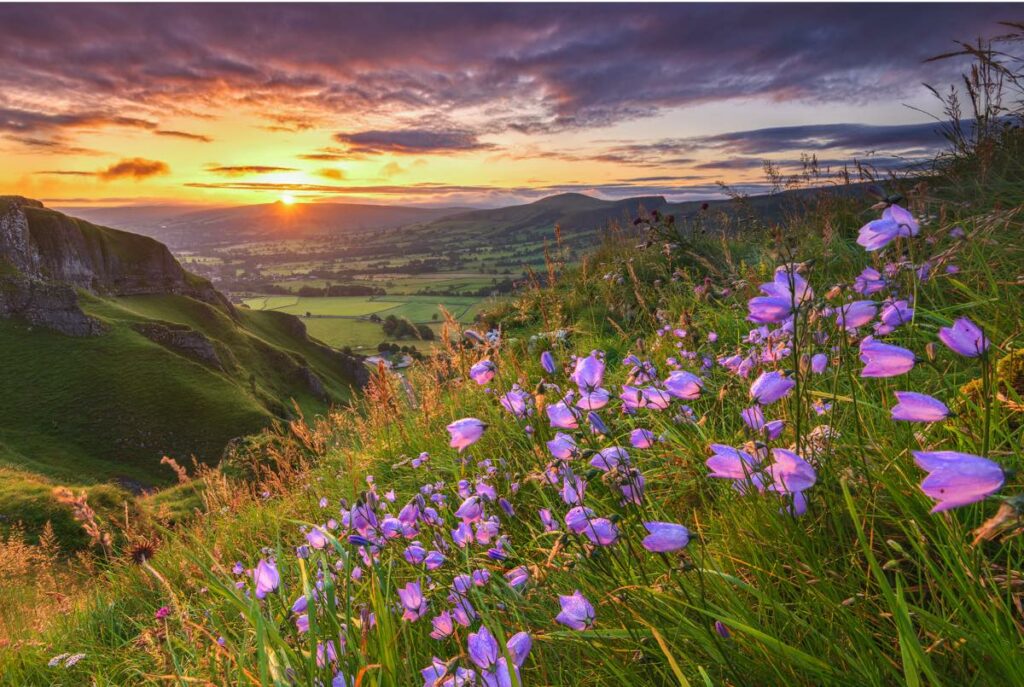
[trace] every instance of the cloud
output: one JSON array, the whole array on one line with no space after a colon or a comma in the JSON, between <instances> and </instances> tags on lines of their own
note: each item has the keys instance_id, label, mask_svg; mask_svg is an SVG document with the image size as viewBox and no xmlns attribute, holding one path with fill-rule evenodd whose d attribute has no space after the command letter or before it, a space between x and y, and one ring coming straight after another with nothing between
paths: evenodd
<instances>
[{"instance_id":1,"label":"cloud","mask_svg":"<svg viewBox=\"0 0 1024 687\"><path fill-rule=\"evenodd\" d=\"M155 176L170 174L170 168L165 162L145 159L137 158L124 159L104 170L94 173L98 178L105 181L110 181L125 178L131 178L138 181Z\"/></svg>"},{"instance_id":2,"label":"cloud","mask_svg":"<svg viewBox=\"0 0 1024 687\"><path fill-rule=\"evenodd\" d=\"M403 167L396 162L392 161L383 166L380 173L383 178L390 178L401 174L405 171Z\"/></svg>"},{"instance_id":3,"label":"cloud","mask_svg":"<svg viewBox=\"0 0 1024 687\"><path fill-rule=\"evenodd\" d=\"M157 135L168 137L173 137L206 143L210 143L214 140L210 137L205 135L173 130L157 130L153 132Z\"/></svg>"},{"instance_id":4,"label":"cloud","mask_svg":"<svg viewBox=\"0 0 1024 687\"><path fill-rule=\"evenodd\" d=\"M316 174L324 178L336 181L340 181L345 179L346 175L343 170L336 168L324 168L317 170Z\"/></svg>"},{"instance_id":5,"label":"cloud","mask_svg":"<svg viewBox=\"0 0 1024 687\"><path fill-rule=\"evenodd\" d=\"M358 154L382 154L386 153L409 155L453 153L494 149L495 145L479 141L477 134L465 129L402 129L398 130L375 130L335 134L334 140L347 146L346 151Z\"/></svg>"},{"instance_id":6,"label":"cloud","mask_svg":"<svg viewBox=\"0 0 1024 687\"><path fill-rule=\"evenodd\" d=\"M84 176L91 177L96 176L97 172L74 170L42 170L33 173L39 175L71 176Z\"/></svg>"},{"instance_id":7,"label":"cloud","mask_svg":"<svg viewBox=\"0 0 1024 687\"><path fill-rule=\"evenodd\" d=\"M235 177L241 176L266 174L280 172L290 172L297 171L297 168L275 166L253 165L248 165L244 166L209 166L205 169L212 173L224 176Z\"/></svg>"}]
</instances>

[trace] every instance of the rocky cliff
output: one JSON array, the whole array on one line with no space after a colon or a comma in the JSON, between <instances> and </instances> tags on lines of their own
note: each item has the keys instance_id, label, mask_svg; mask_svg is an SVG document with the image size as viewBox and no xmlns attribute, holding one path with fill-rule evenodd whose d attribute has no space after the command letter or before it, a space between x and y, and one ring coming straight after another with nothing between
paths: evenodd
<instances>
[{"instance_id":1,"label":"rocky cliff","mask_svg":"<svg viewBox=\"0 0 1024 687\"><path fill-rule=\"evenodd\" d=\"M45 208L41 202L17 196L0 196L0 316L15 317L74 336L94 335L102 331L102 325L83 313L78 306L77 290L111 296L161 294L188 295L234 314L233 307L209 282L185 271L164 245L147 237L98 226Z\"/></svg>"}]
</instances>

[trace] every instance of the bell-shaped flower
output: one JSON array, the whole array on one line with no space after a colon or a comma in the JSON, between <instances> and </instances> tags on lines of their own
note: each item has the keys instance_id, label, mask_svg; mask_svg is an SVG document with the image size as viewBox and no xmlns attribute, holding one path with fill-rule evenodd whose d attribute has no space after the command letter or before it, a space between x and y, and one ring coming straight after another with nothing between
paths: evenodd
<instances>
[{"instance_id":1,"label":"bell-shaped flower","mask_svg":"<svg viewBox=\"0 0 1024 687\"><path fill-rule=\"evenodd\" d=\"M1001 467L991 460L970 454L953 451L940 451L928 452L914 451L913 455L918 466L929 473L920 486L924 493L937 502L931 512L939 512L978 502L999 491L1005 480L1005 475Z\"/></svg>"}]
</instances>

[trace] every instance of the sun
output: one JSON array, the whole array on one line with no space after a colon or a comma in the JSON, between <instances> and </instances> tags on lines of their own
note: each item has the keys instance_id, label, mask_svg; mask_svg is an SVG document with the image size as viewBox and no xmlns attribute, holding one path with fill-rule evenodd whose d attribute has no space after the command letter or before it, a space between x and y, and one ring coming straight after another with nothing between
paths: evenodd
<instances>
[{"instance_id":1,"label":"sun","mask_svg":"<svg viewBox=\"0 0 1024 687\"><path fill-rule=\"evenodd\" d=\"M286 205L293 205L297 202L295 196L290 193L284 193L280 195L280 202Z\"/></svg>"}]
</instances>

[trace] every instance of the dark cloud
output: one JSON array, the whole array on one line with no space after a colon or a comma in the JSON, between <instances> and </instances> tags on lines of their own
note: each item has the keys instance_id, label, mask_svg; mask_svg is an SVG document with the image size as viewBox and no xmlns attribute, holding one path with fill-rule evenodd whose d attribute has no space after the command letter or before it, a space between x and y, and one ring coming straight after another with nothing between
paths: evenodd
<instances>
[{"instance_id":1,"label":"dark cloud","mask_svg":"<svg viewBox=\"0 0 1024 687\"><path fill-rule=\"evenodd\" d=\"M131 158L122 160L101 171L94 173L100 179L106 181L128 178L138 181L155 176L170 174L170 169L165 162L138 158Z\"/></svg>"},{"instance_id":2,"label":"dark cloud","mask_svg":"<svg viewBox=\"0 0 1024 687\"><path fill-rule=\"evenodd\" d=\"M43 170L33 173L39 175L68 176L78 176L91 177L96 176L96 172L89 171L69 170Z\"/></svg>"},{"instance_id":3,"label":"dark cloud","mask_svg":"<svg viewBox=\"0 0 1024 687\"><path fill-rule=\"evenodd\" d=\"M253 165L245 166L210 166L205 169L210 172L219 175L233 177L264 174L279 172L288 172L297 171L295 168L275 166Z\"/></svg>"},{"instance_id":4,"label":"dark cloud","mask_svg":"<svg viewBox=\"0 0 1024 687\"><path fill-rule=\"evenodd\" d=\"M672 108L741 97L789 101L855 103L902 98L928 79L945 84L958 66L955 62L923 63L925 59L953 48L952 40L999 32L996 21L1012 17L1013 4L669 4L547 5L508 4L387 6L346 4L158 5L33 5L12 3L0 6L0 93L59 94L81 112L95 112L114 103L146 122L160 114L247 108L268 114L268 126L294 131L338 122L338 115L391 115L416 111L450 114L463 107L486 113L488 131L514 130L530 133L606 125ZM36 131L38 117L0 115L0 131ZM423 139L397 139L402 148L426 145ZM429 150L465 150L456 143Z\"/></svg>"},{"instance_id":5,"label":"dark cloud","mask_svg":"<svg viewBox=\"0 0 1024 687\"><path fill-rule=\"evenodd\" d=\"M201 142L205 143L209 143L213 141L211 137L204 135L187 132L171 130L157 130L153 132L157 135L168 137L173 137Z\"/></svg>"},{"instance_id":6,"label":"dark cloud","mask_svg":"<svg viewBox=\"0 0 1024 687\"><path fill-rule=\"evenodd\" d=\"M415 155L445 153L453 153L494 149L494 145L479 141L477 134L463 129L402 129L398 130L376 130L335 134L334 139L347 147L347 151L359 155L381 154L388 153L392 154Z\"/></svg>"}]
</instances>

